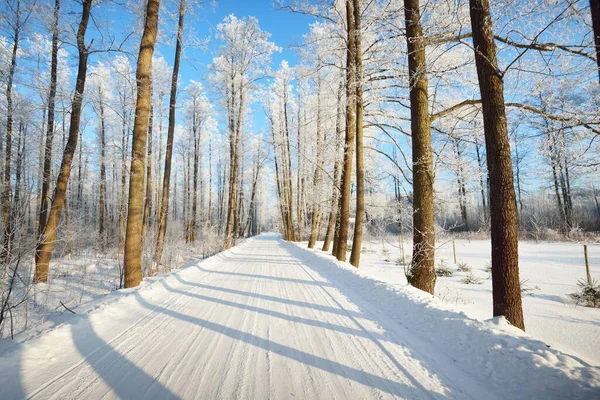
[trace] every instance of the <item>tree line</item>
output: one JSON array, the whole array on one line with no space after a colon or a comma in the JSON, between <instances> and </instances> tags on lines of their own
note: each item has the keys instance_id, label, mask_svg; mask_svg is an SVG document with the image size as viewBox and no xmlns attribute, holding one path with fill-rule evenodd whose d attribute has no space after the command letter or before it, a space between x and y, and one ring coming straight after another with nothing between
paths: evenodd
<instances>
[{"instance_id":1,"label":"tree line","mask_svg":"<svg viewBox=\"0 0 600 400\"><path fill-rule=\"evenodd\" d=\"M597 170L598 54L600 47L600 7L595 0L524 4L513 1L384 0L366 3L358 0L278 2L278 8L315 18L297 46L298 65L285 62L271 70L273 54L281 50L260 27L258 18L228 16L216 28L217 54L198 80L189 81L181 91L180 66L194 26L187 19L207 10L195 2L148 0L127 10L138 30L118 38L109 27L89 21L106 18L105 7L121 6L111 2L10 0L5 2L0 51L3 93L2 124L2 299L0 323L10 309L12 288L28 279L27 257L34 256L33 284L49 281L52 255L73 253L91 247L121 259L123 287L135 287L146 276L165 270L171 261L168 244L180 241L190 246L202 245L204 255L233 246L237 238L277 228L288 241L308 241L308 247L331 251L338 259L359 267L363 238L377 231L410 230L414 249L406 277L411 285L433 294L435 289L435 238L440 225L458 231L490 231L494 315L504 315L514 325L524 330L518 267L518 238L523 232L555 227L567 237L588 220L600 224L600 206L592 177ZM543 160L545 183L533 185L523 177L535 172L535 160ZM174 49L172 64L154 50L160 45ZM255 130L255 114L262 113L267 126Z\"/></svg>"}]
</instances>

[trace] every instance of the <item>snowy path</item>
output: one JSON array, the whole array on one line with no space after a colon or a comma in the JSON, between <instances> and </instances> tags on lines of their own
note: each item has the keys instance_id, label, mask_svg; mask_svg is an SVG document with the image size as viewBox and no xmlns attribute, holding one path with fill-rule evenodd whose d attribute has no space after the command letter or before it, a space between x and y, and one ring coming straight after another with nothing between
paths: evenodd
<instances>
[{"instance_id":1,"label":"snowy path","mask_svg":"<svg viewBox=\"0 0 600 400\"><path fill-rule=\"evenodd\" d=\"M435 398L503 398L511 393L502 391L468 369L458 368L457 361L432 349L419 335L385 315L378 305L324 278L319 272L322 267L300 259L297 253L306 251L268 235L262 235L228 252L109 301L102 302L92 312L78 315L70 321L21 344L0 356L0 395L3 399L34 398L80 399L115 398L298 399L332 398L349 399L392 398L428 399Z\"/></svg>"}]
</instances>

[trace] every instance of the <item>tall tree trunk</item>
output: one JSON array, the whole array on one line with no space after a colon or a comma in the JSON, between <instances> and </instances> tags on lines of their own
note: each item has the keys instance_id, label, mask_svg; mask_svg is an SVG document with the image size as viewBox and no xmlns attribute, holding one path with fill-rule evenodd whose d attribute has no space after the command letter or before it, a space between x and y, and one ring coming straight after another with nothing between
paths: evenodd
<instances>
[{"instance_id":1,"label":"tall tree trunk","mask_svg":"<svg viewBox=\"0 0 600 400\"><path fill-rule=\"evenodd\" d=\"M99 103L100 129L100 178L99 209L98 220L99 226L100 246L102 250L104 248L105 230L105 212L106 204L105 206L106 188L106 154L105 156L106 144L105 117L104 106L101 89L99 89L99 95L100 99Z\"/></svg>"},{"instance_id":2,"label":"tall tree trunk","mask_svg":"<svg viewBox=\"0 0 600 400\"><path fill-rule=\"evenodd\" d=\"M321 215L320 203L321 203L320 193L321 189L321 180L322 170L324 166L324 151L323 147L324 137L322 126L321 97L322 88L320 72L319 70L317 80L317 107L316 134L317 138L316 145L316 163L314 171L313 184L313 203L311 225L311 231L308 244L308 248L313 249L318 239L319 230ZM320 68L321 64L320 58L317 63L317 67Z\"/></svg>"},{"instance_id":3,"label":"tall tree trunk","mask_svg":"<svg viewBox=\"0 0 600 400\"><path fill-rule=\"evenodd\" d=\"M297 133L297 180L296 184L297 190L296 205L298 220L298 240L303 242L304 232L303 209L301 183L304 174L303 169L302 157L304 156L304 151L302 145L302 124L306 121L302 119L302 114L301 112L304 99L301 98L299 90L298 93L298 109L297 122L298 126Z\"/></svg>"},{"instance_id":4,"label":"tall tree trunk","mask_svg":"<svg viewBox=\"0 0 600 400\"><path fill-rule=\"evenodd\" d=\"M72 161L77 145L79 134L79 126L82 108L82 103L85 87L89 50L85 44L85 35L90 17L93 0L83 0L83 10L77 34L78 57L79 59L75 90L72 101L69 133L60 168L47 222L40 236L36 248L35 262L36 266L35 277L35 282L46 282L48 277L49 264L52 254L60 221L60 215L65 204L68 181L70 176Z\"/></svg>"},{"instance_id":5,"label":"tall tree trunk","mask_svg":"<svg viewBox=\"0 0 600 400\"><path fill-rule=\"evenodd\" d=\"M493 316L504 316L513 325L521 329L525 328L522 309L518 262L518 246L517 217L510 148L504 99L503 82L498 70L496 50L489 4L489 0L470 0L470 12L477 71L481 95L486 143L487 161L490 179L490 203L491 225L492 261Z\"/></svg>"},{"instance_id":6,"label":"tall tree trunk","mask_svg":"<svg viewBox=\"0 0 600 400\"><path fill-rule=\"evenodd\" d=\"M150 82L150 98L149 121L148 126L147 149L146 174L146 185L144 209L142 235L144 236L151 223L152 213L152 199L153 195L152 182L152 172L153 140L152 142L153 134L153 124L154 116L152 98L152 82ZM134 130L135 128L135 121L134 123Z\"/></svg>"},{"instance_id":7,"label":"tall tree trunk","mask_svg":"<svg viewBox=\"0 0 600 400\"><path fill-rule=\"evenodd\" d=\"M198 124L197 118L194 110L193 133L194 146L193 171L193 188L191 220L190 233L190 241L193 245L196 239L197 221L198 188L199 156L199 147L201 139Z\"/></svg>"},{"instance_id":8,"label":"tall tree trunk","mask_svg":"<svg viewBox=\"0 0 600 400\"><path fill-rule=\"evenodd\" d=\"M409 272L407 277L410 284L433 295L436 279L434 263L435 249L434 200L433 182L434 183L429 110L427 68L425 52L425 39L423 35L419 5L419 0L404 0L405 9L410 87L413 179L414 198L413 203L413 255Z\"/></svg>"},{"instance_id":9,"label":"tall tree trunk","mask_svg":"<svg viewBox=\"0 0 600 400\"><path fill-rule=\"evenodd\" d=\"M466 195L466 189L464 181L464 172L462 164L462 153L460 147L460 143L458 139L452 137L452 140L456 158L456 173L458 192L459 206L461 217L462 225L461 230L468 231L469 229L467 214Z\"/></svg>"},{"instance_id":10,"label":"tall tree trunk","mask_svg":"<svg viewBox=\"0 0 600 400\"><path fill-rule=\"evenodd\" d=\"M8 75L6 90L6 108L7 106L6 116L5 157L3 183L2 202L2 213L4 225L3 234L3 245L0 251L0 262L5 262L10 256L12 251L13 227L11 195L11 173L12 151L12 140L13 110L12 89L16 67L21 25L21 2L18 0L16 7L14 29L14 41L12 49L11 60Z\"/></svg>"},{"instance_id":11,"label":"tall tree trunk","mask_svg":"<svg viewBox=\"0 0 600 400\"><path fill-rule=\"evenodd\" d=\"M360 0L354 0L354 11L355 47L356 83L356 211L352 250L351 252L350 263L358 269L360 260L360 254L362 247L363 225L363 220L365 215L364 188L365 173L364 168L363 141L363 90L362 86L363 72L362 62L361 29L361 13Z\"/></svg>"},{"instance_id":12,"label":"tall tree trunk","mask_svg":"<svg viewBox=\"0 0 600 400\"><path fill-rule=\"evenodd\" d=\"M592 19L594 38L596 58L598 68L599 80L600 78L600 0L590 0L590 8Z\"/></svg>"},{"instance_id":13,"label":"tall tree trunk","mask_svg":"<svg viewBox=\"0 0 600 400\"><path fill-rule=\"evenodd\" d=\"M487 176L487 173L484 169L483 161L480 152L480 145L478 141L477 137L475 137L475 146L479 172L480 196L481 194L483 212L484 216L485 224L487 224L488 220L488 215L487 200L485 190L487 186L484 182L484 176Z\"/></svg>"},{"instance_id":14,"label":"tall tree trunk","mask_svg":"<svg viewBox=\"0 0 600 400\"><path fill-rule=\"evenodd\" d=\"M126 288L138 286L142 279L142 267L141 262L142 248L144 198L144 185L146 146L150 111L152 100L152 59L157 35L160 4L160 0L148 0L147 5L144 30L141 41L136 73L137 89L137 97L133 133L129 191L124 260L124 282Z\"/></svg>"},{"instance_id":15,"label":"tall tree trunk","mask_svg":"<svg viewBox=\"0 0 600 400\"><path fill-rule=\"evenodd\" d=\"M516 128L514 134L514 136L515 161L516 175L515 174L516 181L518 212L518 226L520 230L522 227L523 201L522 200L521 177L521 162L519 152L519 140Z\"/></svg>"},{"instance_id":16,"label":"tall tree trunk","mask_svg":"<svg viewBox=\"0 0 600 400\"><path fill-rule=\"evenodd\" d=\"M168 214L171 166L175 125L175 118L177 90L177 84L179 72L182 43L182 39L185 10L185 0L180 0L178 27L174 65L171 84L169 111L168 138L167 138L162 193L162 199L160 205L160 211L156 244L154 256L154 264L158 267L161 263L167 224Z\"/></svg>"},{"instance_id":17,"label":"tall tree trunk","mask_svg":"<svg viewBox=\"0 0 600 400\"><path fill-rule=\"evenodd\" d=\"M337 234L337 252L334 254L339 261L346 261L346 253L349 227L350 207L352 167L356 125L356 102L355 97L356 93L355 46L354 13L353 10L353 0L346 0L347 38L346 61L346 118L344 156L342 175L341 200L340 213L340 222Z\"/></svg>"},{"instance_id":18,"label":"tall tree trunk","mask_svg":"<svg viewBox=\"0 0 600 400\"><path fill-rule=\"evenodd\" d=\"M343 81L343 77L342 77L338 86L337 101L336 124L335 149L334 168L332 187L331 207L329 215L328 224L323 246L322 251L328 252L334 233L334 229L336 224L338 213L339 194L340 162L341 134L342 126L341 128L343 110L342 112Z\"/></svg>"},{"instance_id":19,"label":"tall tree trunk","mask_svg":"<svg viewBox=\"0 0 600 400\"><path fill-rule=\"evenodd\" d=\"M47 112L47 127L43 165L42 186L38 226L38 233L43 232L48 216L48 207L50 192L50 186L52 171L52 149L54 134L55 104L57 81L58 47L58 27L60 8L60 0L55 0L52 30L52 47L51 60L50 83Z\"/></svg>"},{"instance_id":20,"label":"tall tree trunk","mask_svg":"<svg viewBox=\"0 0 600 400\"><path fill-rule=\"evenodd\" d=\"M120 196L120 201L118 222L119 226L118 233L118 249L119 255L124 250L124 246L126 230L127 204L126 197L127 169L127 157L129 141L128 136L129 133L126 109L127 105L125 100L123 100L122 108L123 114L122 128L121 147L122 151L121 162Z\"/></svg>"},{"instance_id":21,"label":"tall tree trunk","mask_svg":"<svg viewBox=\"0 0 600 400\"><path fill-rule=\"evenodd\" d=\"M212 140L208 140L209 148L208 172L209 180L208 190L209 192L208 207L206 221L206 228L211 228L212 224L212 198L213 193L212 174Z\"/></svg>"}]
</instances>

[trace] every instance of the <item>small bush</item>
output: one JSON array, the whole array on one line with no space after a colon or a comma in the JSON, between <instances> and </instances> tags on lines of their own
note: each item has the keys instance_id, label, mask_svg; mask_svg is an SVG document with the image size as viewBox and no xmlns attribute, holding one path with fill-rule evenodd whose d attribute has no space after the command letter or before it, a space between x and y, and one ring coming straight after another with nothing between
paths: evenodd
<instances>
[{"instance_id":1,"label":"small bush","mask_svg":"<svg viewBox=\"0 0 600 400\"><path fill-rule=\"evenodd\" d=\"M391 251L387 249L383 249L382 252L383 257L384 255L384 261L389 262L391 262L390 257Z\"/></svg>"},{"instance_id":2,"label":"small bush","mask_svg":"<svg viewBox=\"0 0 600 400\"><path fill-rule=\"evenodd\" d=\"M453 270L447 267L438 267L440 268L436 268L436 276L441 277L452 277L453 275Z\"/></svg>"},{"instance_id":3,"label":"small bush","mask_svg":"<svg viewBox=\"0 0 600 400\"><path fill-rule=\"evenodd\" d=\"M399 266L405 266L409 264L410 260L407 260L406 257L400 257L396 259L395 264Z\"/></svg>"},{"instance_id":4,"label":"small bush","mask_svg":"<svg viewBox=\"0 0 600 400\"><path fill-rule=\"evenodd\" d=\"M457 266L458 270L462 272L471 272L472 270L471 266L470 266L465 262L459 262Z\"/></svg>"},{"instance_id":5,"label":"small bush","mask_svg":"<svg viewBox=\"0 0 600 400\"><path fill-rule=\"evenodd\" d=\"M577 305L583 305L587 307L600 308L600 287L597 281L594 279L591 283L586 280L581 279L577 284L580 288L580 292L569 294L569 297L575 301Z\"/></svg>"},{"instance_id":6,"label":"small bush","mask_svg":"<svg viewBox=\"0 0 600 400\"><path fill-rule=\"evenodd\" d=\"M483 282L471 272L470 272L462 279L462 283L467 284L480 284Z\"/></svg>"},{"instance_id":7,"label":"small bush","mask_svg":"<svg viewBox=\"0 0 600 400\"><path fill-rule=\"evenodd\" d=\"M524 279L520 281L521 292L527 294L533 295L533 292L536 290L540 290L542 289L538 286L537 285L533 286L534 287L528 285L528 280L526 279Z\"/></svg>"},{"instance_id":8,"label":"small bush","mask_svg":"<svg viewBox=\"0 0 600 400\"><path fill-rule=\"evenodd\" d=\"M449 277L453 276L453 270L449 268L447 261L443 258L439 260L439 265L440 266L436 267L436 275L439 277Z\"/></svg>"}]
</instances>

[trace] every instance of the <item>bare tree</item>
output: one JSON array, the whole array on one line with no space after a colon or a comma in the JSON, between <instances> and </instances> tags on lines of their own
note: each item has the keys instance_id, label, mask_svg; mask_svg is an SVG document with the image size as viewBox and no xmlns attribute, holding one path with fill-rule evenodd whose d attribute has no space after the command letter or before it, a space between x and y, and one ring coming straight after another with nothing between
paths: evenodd
<instances>
[{"instance_id":1,"label":"bare tree","mask_svg":"<svg viewBox=\"0 0 600 400\"><path fill-rule=\"evenodd\" d=\"M518 262L518 238L517 215L509 139L504 98L504 89L502 75L498 69L496 46L494 40L489 0L470 0L470 12L477 72L481 94L486 144L487 162L489 170L492 258L493 315L506 317L511 324L521 329L525 329L522 309Z\"/></svg>"},{"instance_id":2,"label":"bare tree","mask_svg":"<svg viewBox=\"0 0 600 400\"><path fill-rule=\"evenodd\" d=\"M365 214L365 202L364 198L365 186L364 150L363 143L363 76L362 53L361 11L360 0L353 0L354 15L355 57L356 81L355 95L356 123L356 208L355 223L350 263L358 269L360 261L360 253L362 248L363 226L363 221Z\"/></svg>"},{"instance_id":3,"label":"bare tree","mask_svg":"<svg viewBox=\"0 0 600 400\"><path fill-rule=\"evenodd\" d=\"M404 0L410 86L411 123L414 201L413 199L413 256L407 278L410 284L420 289L433 294L436 280L434 261L435 243L433 172L428 91L427 68L425 53L425 38L422 30L419 0Z\"/></svg>"},{"instance_id":4,"label":"bare tree","mask_svg":"<svg viewBox=\"0 0 600 400\"><path fill-rule=\"evenodd\" d=\"M158 223L158 230L154 255L154 263L157 268L161 264L168 217L170 184L175 123L175 117L177 94L177 87L182 46L182 42L184 18L186 9L185 4L185 0L180 0L177 37L176 42L175 60L172 74L169 110L169 121L168 128L163 180L162 191L162 199L160 203L160 209Z\"/></svg>"},{"instance_id":5,"label":"bare tree","mask_svg":"<svg viewBox=\"0 0 600 400\"><path fill-rule=\"evenodd\" d=\"M82 14L77 33L78 63L78 70L75 89L71 105L71 113L68 137L51 204L48 220L37 243L35 261L36 265L35 282L46 282L48 278L49 265L57 234L61 214L66 202L66 192L71 170L71 166L74 154L76 150L79 136L79 127L81 116L83 96L86 82L89 47L85 43L85 36L90 16L93 0L84 0L82 4Z\"/></svg>"},{"instance_id":6,"label":"bare tree","mask_svg":"<svg viewBox=\"0 0 600 400\"><path fill-rule=\"evenodd\" d=\"M57 82L58 54L58 26L60 10L60 0L55 0L52 29L52 51L51 58L50 87L48 99L47 116L47 130L46 134L44 155L42 179L42 189L40 197L40 206L38 228L38 232L43 232L48 216L48 207L50 192L50 187L52 168L52 147L54 135L55 105Z\"/></svg>"},{"instance_id":7,"label":"bare tree","mask_svg":"<svg viewBox=\"0 0 600 400\"><path fill-rule=\"evenodd\" d=\"M354 7L353 0L346 0L347 39L346 62L346 119L345 136L344 157L342 173L340 208L340 222L337 231L337 246L334 246L335 254L336 258L341 261L346 261L346 254L349 225L353 151L355 138L356 124L356 103L355 99L356 83L356 72L355 53L356 49L355 40L356 40L354 26Z\"/></svg>"},{"instance_id":8,"label":"bare tree","mask_svg":"<svg viewBox=\"0 0 600 400\"><path fill-rule=\"evenodd\" d=\"M128 207L124 260L124 279L125 287L135 287L142 281L142 270L141 266L143 223L144 199L144 184L146 147L150 110L152 99L151 83L152 67L152 61L158 28L160 0L148 0L147 5L144 30L141 41L136 73L137 83L137 97L133 135Z\"/></svg>"}]
</instances>

